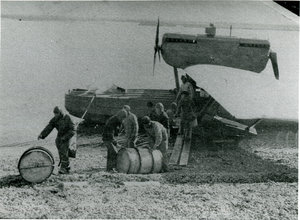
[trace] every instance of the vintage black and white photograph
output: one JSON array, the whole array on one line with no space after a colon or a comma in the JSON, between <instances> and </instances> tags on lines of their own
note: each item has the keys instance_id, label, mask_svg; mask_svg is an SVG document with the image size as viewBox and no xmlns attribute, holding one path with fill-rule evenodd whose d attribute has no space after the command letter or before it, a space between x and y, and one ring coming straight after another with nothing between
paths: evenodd
<instances>
[{"instance_id":1,"label":"vintage black and white photograph","mask_svg":"<svg viewBox=\"0 0 300 220\"><path fill-rule=\"evenodd\" d=\"M1 1L0 162L0 219L228 219L245 220L298 219L298 130L299 82L299 1L235 0L163 1Z\"/></svg>"}]
</instances>

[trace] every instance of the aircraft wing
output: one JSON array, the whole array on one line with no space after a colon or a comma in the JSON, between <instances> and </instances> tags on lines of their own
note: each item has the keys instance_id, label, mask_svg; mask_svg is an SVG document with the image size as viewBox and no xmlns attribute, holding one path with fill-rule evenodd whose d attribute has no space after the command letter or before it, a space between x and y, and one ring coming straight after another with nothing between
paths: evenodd
<instances>
[{"instance_id":1,"label":"aircraft wing","mask_svg":"<svg viewBox=\"0 0 300 220\"><path fill-rule=\"evenodd\" d=\"M259 118L272 119L279 119L298 120L298 72L290 72L294 75L294 80L286 79L279 80L274 79L272 75L263 74L258 76L246 72L243 74L240 73L241 70L225 67L209 66L198 65L184 70L196 81L197 85L202 88L207 92L221 105L230 113L235 117L239 119L255 119Z\"/></svg>"}]
</instances>

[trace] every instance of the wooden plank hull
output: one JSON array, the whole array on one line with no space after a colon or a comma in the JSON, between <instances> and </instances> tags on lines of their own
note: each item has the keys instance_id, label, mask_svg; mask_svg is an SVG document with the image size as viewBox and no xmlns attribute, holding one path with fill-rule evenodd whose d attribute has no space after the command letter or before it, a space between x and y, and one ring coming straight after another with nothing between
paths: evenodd
<instances>
[{"instance_id":1,"label":"wooden plank hull","mask_svg":"<svg viewBox=\"0 0 300 220\"><path fill-rule=\"evenodd\" d=\"M151 89L147 90L141 89L130 89L123 93L97 94L91 94L87 93L87 90L73 90L66 94L65 95L65 107L70 114L77 117L81 117L94 96L95 97L87 113L84 118L85 120L95 122L103 122L110 116L121 110L124 105L129 105L131 108L133 113L137 115L140 118L148 114L147 107L147 102L151 101L155 104L161 101L167 110L176 97L172 91L166 90L157 90Z\"/></svg>"}]
</instances>

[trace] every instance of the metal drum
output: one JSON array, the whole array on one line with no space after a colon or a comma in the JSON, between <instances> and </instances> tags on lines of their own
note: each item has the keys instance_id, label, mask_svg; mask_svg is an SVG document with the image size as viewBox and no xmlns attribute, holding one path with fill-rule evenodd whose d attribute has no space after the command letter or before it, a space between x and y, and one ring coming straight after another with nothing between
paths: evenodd
<instances>
[{"instance_id":1,"label":"metal drum","mask_svg":"<svg viewBox=\"0 0 300 220\"><path fill-rule=\"evenodd\" d=\"M161 171L162 167L162 158L163 158L162 154L159 150L155 150L151 153L149 149L145 147L140 147L136 148L123 148L119 150L117 157L117 168L118 172L122 173L133 174L141 174L158 173Z\"/></svg>"},{"instance_id":2,"label":"metal drum","mask_svg":"<svg viewBox=\"0 0 300 220\"><path fill-rule=\"evenodd\" d=\"M153 162L152 173L159 173L161 171L162 167L162 162L163 156L160 150L153 150L152 152Z\"/></svg>"},{"instance_id":3,"label":"metal drum","mask_svg":"<svg viewBox=\"0 0 300 220\"><path fill-rule=\"evenodd\" d=\"M146 174L151 173L153 165L153 158L151 153L149 149L147 148L137 148L140 155L140 168L138 172L138 173L142 174Z\"/></svg>"},{"instance_id":4,"label":"metal drum","mask_svg":"<svg viewBox=\"0 0 300 220\"><path fill-rule=\"evenodd\" d=\"M34 183L38 183L42 182L48 178L52 174L54 167L54 159L50 151L42 147L38 146L39 147L34 147L30 148L24 152L19 160L18 167L19 172L23 179L29 182Z\"/></svg>"},{"instance_id":5,"label":"metal drum","mask_svg":"<svg viewBox=\"0 0 300 220\"><path fill-rule=\"evenodd\" d=\"M140 158L139 154L135 148L121 148L123 149L119 150L117 157L117 168L118 172L122 173L135 174L137 173L140 167Z\"/></svg>"}]
</instances>

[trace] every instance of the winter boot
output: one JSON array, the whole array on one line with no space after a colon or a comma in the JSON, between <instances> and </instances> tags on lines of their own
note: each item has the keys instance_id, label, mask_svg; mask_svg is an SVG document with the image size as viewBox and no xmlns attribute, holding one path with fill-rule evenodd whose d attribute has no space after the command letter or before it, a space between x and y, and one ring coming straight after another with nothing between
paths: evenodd
<instances>
[{"instance_id":1,"label":"winter boot","mask_svg":"<svg viewBox=\"0 0 300 220\"><path fill-rule=\"evenodd\" d=\"M61 167L59 171L59 174L69 174L69 172L70 168L68 166L67 168Z\"/></svg>"}]
</instances>

